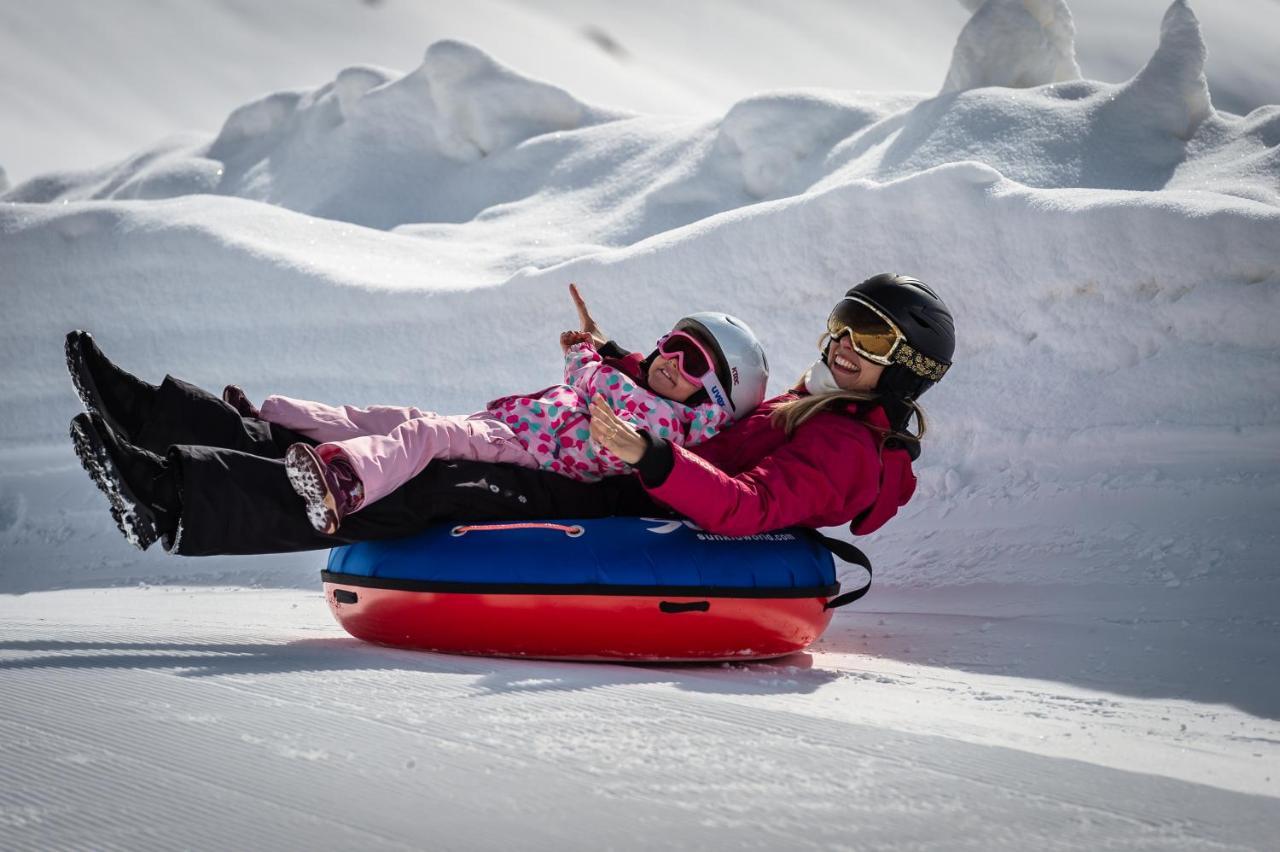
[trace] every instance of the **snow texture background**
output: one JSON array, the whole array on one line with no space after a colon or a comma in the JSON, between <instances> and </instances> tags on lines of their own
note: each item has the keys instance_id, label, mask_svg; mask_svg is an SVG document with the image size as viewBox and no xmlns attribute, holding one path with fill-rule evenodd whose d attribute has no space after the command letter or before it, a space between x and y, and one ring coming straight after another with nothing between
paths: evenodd
<instances>
[{"instance_id":1,"label":"snow texture background","mask_svg":"<svg viewBox=\"0 0 1280 852\"><path fill-rule=\"evenodd\" d=\"M1280 6L1259 0L1209 4L1041 0L814 4L784 15L773 4L412 3L61 3L0 6L0 525L0 847L597 848L1099 848L1269 848L1279 825L1280 692L1276 672L1280 488L1280 110ZM78 407L60 355L65 331L88 327L113 359L154 382L167 371L202 385L357 403L397 402L463 412L500 393L545 385L559 370L558 332L576 321L564 287L576 280L603 326L625 345L644 348L684 312L725 308L761 333L779 392L806 367L830 302L858 279L892 269L936 284L958 317L956 368L923 401L931 420L916 499L881 532L858 542L879 566L874 594L840 615L809 654L730 667L627 667L452 658L362 646L335 627L317 590L322 554L186 560L130 550L71 454L65 426Z\"/></svg>"}]
</instances>

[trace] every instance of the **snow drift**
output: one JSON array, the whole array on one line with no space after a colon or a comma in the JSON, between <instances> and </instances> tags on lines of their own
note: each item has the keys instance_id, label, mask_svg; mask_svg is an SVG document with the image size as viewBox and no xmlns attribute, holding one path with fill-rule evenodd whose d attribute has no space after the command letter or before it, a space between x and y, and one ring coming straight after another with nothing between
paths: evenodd
<instances>
[{"instance_id":1,"label":"snow drift","mask_svg":"<svg viewBox=\"0 0 1280 852\"><path fill-rule=\"evenodd\" d=\"M1196 18L1183 1L1169 7L1151 61L1128 83L1060 82L1073 22L1064 5L990 1L961 34L945 90L935 97L814 91L765 93L737 103L722 118L698 119L618 113L579 101L563 89L529 79L463 42L437 42L410 74L355 66L315 90L272 94L235 110L215 137L172 140L107 168L40 176L9 189L0 208L0 249L10 282L5 336L0 433L8 445L57 439L71 408L57 347L66 328L88 326L122 363L156 379L165 369L215 387L236 380L257 394L426 402L442 410L467 410L495 393L542 383L556 371L555 331L568 322L563 285L578 280L608 328L626 344L642 348L684 311L721 307L754 319L775 364L776 392L811 358L813 331L833 296L870 273L893 268L933 282L954 307L961 332L955 371L925 402L938 413L914 523L928 525L947 502L928 499L965 484L971 493L1006 495L1012 467L1053 465L1055 483L1082 482L1155 440L1206 451L1224 440L1263 447L1275 437L1279 380L1275 373L1280 177L1275 106L1241 118L1214 112L1203 75L1204 45ZM952 90L957 80L981 80L990 56L1033 69L1041 53L1055 58L1016 89L999 86ZM939 580L951 573L946 563L913 568Z\"/></svg>"},{"instance_id":2,"label":"snow drift","mask_svg":"<svg viewBox=\"0 0 1280 852\"><path fill-rule=\"evenodd\" d=\"M1072 19L1064 4L989 0L961 34L944 91L935 97L818 91L769 92L739 102L718 119L623 114L582 102L563 89L525 77L464 42L437 42L412 73L354 66L314 90L271 94L232 112L216 137L173 139L110 167L36 177L0 195L0 249L9 286L0 392L11 402L0 415L0 434L8 446L56 440L72 408L58 350L64 330L85 325L125 364L156 379L165 369L214 387L235 380L256 394L425 402L443 410L467 410L495 393L543 383L556 371L555 331L571 321L562 290L571 279L582 284L607 327L626 344L642 348L682 312L721 307L754 319L771 354L779 391L811 358L813 331L834 294L876 270L905 270L935 284L954 307L961 331L955 371L925 402L939 414L912 523L928 526L962 482L971 494L1007 495L1011 468L1053 466L1055 483L1082 483L1154 441L1207 452L1224 443L1262 447L1275 440L1279 380L1274 371L1280 214L1279 107L1237 117L1214 112L1203 74L1204 44L1196 18L1182 0L1169 7L1154 56L1132 80L1117 85L1070 79ZM992 55L1023 69L1022 87L955 88L960 80L983 81ZM908 569L942 581L950 566L930 563Z\"/></svg>"},{"instance_id":3,"label":"snow drift","mask_svg":"<svg viewBox=\"0 0 1280 852\"><path fill-rule=\"evenodd\" d=\"M866 651L984 683L963 694L1019 687L986 679L988 672L1122 695L1119 726L1080 752L1030 732L1045 702L1011 703L1020 720L1008 736L975 717L950 726L887 701L863 707L896 725L1123 768L1137 752L1121 749L1150 723L1163 733L1140 762L1143 771L1274 797L1277 781L1250 754L1273 756L1280 690L1273 681L1280 430L1280 106L1236 116L1216 110L1204 75L1205 37L1185 1L1168 7L1153 55L1130 81L1079 80L1072 34L1087 23L1058 2L988 0L961 33L938 94L797 90L762 92L704 117L620 112L524 75L463 41L436 42L410 73L350 66L313 90L277 92L234 110L218 133L171 138L116 164L22 180L0 195L0 270L8 309L0 319L0 463L0 576L7 592L134 583L314 586L317 556L184 560L128 551L66 448L65 425L77 406L60 357L64 331L85 326L121 364L155 381L165 370L213 388L236 381L257 398L270 392L356 403L403 402L462 412L501 392L544 385L558 372L557 332L574 324L564 285L576 280L602 323L623 345L645 348L683 312L720 308L744 316L763 337L779 392L811 361L824 314L843 289L880 270L912 273L935 285L957 314L956 367L923 401L931 416L918 497L886 530L862 544L880 564L885 600L931 616L908 619L917 646L901 648L851 614L832 633L853 660ZM1198 836L1248 843L1268 835L1261 817ZM1191 744L1175 727L1209 704L1223 717ZM1188 701L1173 723L1134 708L1148 698ZM1182 753L1192 744L1214 767L1209 779Z\"/></svg>"}]
</instances>

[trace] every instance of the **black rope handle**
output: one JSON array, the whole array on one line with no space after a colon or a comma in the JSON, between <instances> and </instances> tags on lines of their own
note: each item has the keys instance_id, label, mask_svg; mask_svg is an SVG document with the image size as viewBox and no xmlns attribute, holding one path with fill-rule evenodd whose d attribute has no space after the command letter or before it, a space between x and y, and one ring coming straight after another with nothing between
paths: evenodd
<instances>
[{"instance_id":1,"label":"black rope handle","mask_svg":"<svg viewBox=\"0 0 1280 852\"><path fill-rule=\"evenodd\" d=\"M860 566L865 569L868 575L867 582L859 588L832 598L824 606L824 610L838 608L857 601L869 592L872 582L872 566L870 560L859 548L848 542L830 537L811 529L810 533L836 557L848 563Z\"/></svg>"}]
</instances>

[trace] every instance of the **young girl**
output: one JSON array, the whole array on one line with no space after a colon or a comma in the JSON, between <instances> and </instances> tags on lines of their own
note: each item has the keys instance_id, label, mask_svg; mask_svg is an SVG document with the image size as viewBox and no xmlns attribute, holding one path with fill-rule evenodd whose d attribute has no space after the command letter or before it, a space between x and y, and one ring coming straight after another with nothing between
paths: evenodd
<instances>
[{"instance_id":1,"label":"young girl","mask_svg":"<svg viewBox=\"0 0 1280 852\"><path fill-rule=\"evenodd\" d=\"M681 319L646 360L633 353L620 358L602 356L589 332L569 331L559 337L565 360L564 382L532 393L496 398L475 414L446 416L413 408L332 406L280 396L269 396L258 411L235 385L227 388L223 398L244 413L292 430L320 443L290 445L285 458L289 482L306 503L307 516L315 530L333 535L345 516L382 498L422 472L433 459L488 461L543 469L584 482L629 472L632 468L590 437L590 405L593 399L604 398L623 420L660 440L691 447L713 436L726 424L752 411L763 399L769 369L761 347L747 325L726 314L698 313Z\"/></svg>"}]
</instances>

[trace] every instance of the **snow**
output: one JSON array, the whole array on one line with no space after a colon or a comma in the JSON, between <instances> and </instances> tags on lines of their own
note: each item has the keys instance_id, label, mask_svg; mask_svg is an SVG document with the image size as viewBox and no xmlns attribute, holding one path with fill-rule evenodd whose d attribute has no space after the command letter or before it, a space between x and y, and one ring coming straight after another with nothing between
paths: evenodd
<instances>
[{"instance_id":1,"label":"snow","mask_svg":"<svg viewBox=\"0 0 1280 852\"><path fill-rule=\"evenodd\" d=\"M1063 0L994 0L977 5L973 16L961 31L954 50L952 64L942 88L943 93L990 86L1025 87L1079 79L1081 74L1074 55L1075 29L1070 10Z\"/></svg>"},{"instance_id":2,"label":"snow","mask_svg":"<svg viewBox=\"0 0 1280 852\"><path fill-rule=\"evenodd\" d=\"M116 0L108 6L89 0L44 0L0 6L0 33L8 34L0 57L0 161L14 183L38 174L118 160L164 136L195 130L212 133L231 110L265 93L316 85L342 67L361 65L400 69L415 67L426 44L445 38L463 39L533 76L550 81L591 102L637 111L697 115L721 112L758 89L821 87L845 90L934 92L945 77L958 34L979 0L811 0L798 7L761 0L692 4L679 0L650 0L640 3L594 0L479 0L464 5L396 0L280 0L264 5L231 0L198 3ZM1262 105L1280 103L1280 54L1275 49L1280 13L1273 0L1216 0L1196 7L1213 39L1207 70L1219 108L1243 115ZM1155 47L1158 21L1167 0L1072 0L1077 19L1076 55L1085 78L1115 83L1132 78Z\"/></svg>"},{"instance_id":3,"label":"snow","mask_svg":"<svg viewBox=\"0 0 1280 852\"><path fill-rule=\"evenodd\" d=\"M1034 662L1011 674L982 670L981 656L1016 657L1025 638L1053 655L1043 622L1012 627L979 595L979 617L947 604L938 612L885 595L890 612L865 611L866 628L832 631L817 654L766 664L671 668L557 664L448 657L378 648L345 640L327 619L317 592L167 588L62 591L3 601L5 623L23 639L5 642L8 701L42 710L6 727L8 773L22 772L3 813L17 847L89 838L100 848L203 846L550 848L793 848L943 846L950 848L1023 848L1030 832L1053 848L1258 848L1274 822L1274 799L1240 792L1273 770L1255 754L1268 748L1275 725L1219 705L1186 700L1146 699L1034 678ZM1104 625L1089 650L1133 639L1129 625Z\"/></svg>"},{"instance_id":4,"label":"snow","mask_svg":"<svg viewBox=\"0 0 1280 852\"><path fill-rule=\"evenodd\" d=\"M153 7L121 1L118 15L141 26L129 62L56 20L93 18L96 4L0 7L0 78L19 80L23 106L1 120L72 129L63 157L41 129L0 183L0 581L0 844L6 848L471 847L1269 847L1279 823L1280 689L1276 682L1280 460L1280 106L1225 112L1213 57L1244 55L1280 32L1274 4L1160 4L1141 16L1148 51L1126 50L1123 77L1094 73L1098 31L1131 12L1087 0L952 4L926 16L817 3L813 18L782 19L766 5L689 7L724 30L701 53L629 4L330 5L305 15L295 3ZM877 586L804 655L726 667L635 667L456 658L364 646L339 631L317 590L322 554L184 559L129 549L70 451L65 425L78 406L62 362L62 334L83 326L124 366L155 382L167 371L205 386L359 403L395 402L463 412L498 394L543 385L558 371L557 333L576 321L564 287L576 280L606 331L641 348L688 311L731 309L761 333L779 391L810 362L824 311L848 285L885 269L912 273L937 286L958 317L956 368L922 400L930 418L917 498L882 531L859 542L877 565ZM167 128L138 103L170 86L190 103ZM74 68L89 68L128 90L92 98L69 83ZM1260 87L1224 83L1235 99L1280 80L1270 54L1255 62ZM55 63L36 50L56 32L81 48ZM316 53L268 36L272 28L315 35ZM492 24L500 12L528 26L521 39ZM910 38L919 63L890 60Z\"/></svg>"}]
</instances>

